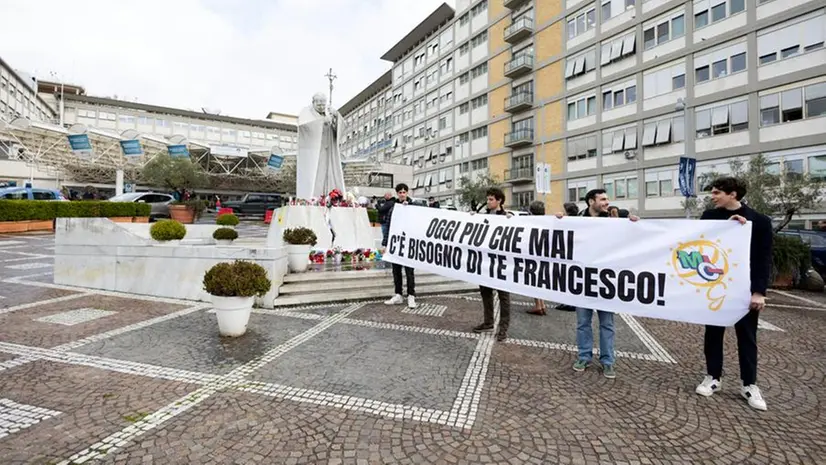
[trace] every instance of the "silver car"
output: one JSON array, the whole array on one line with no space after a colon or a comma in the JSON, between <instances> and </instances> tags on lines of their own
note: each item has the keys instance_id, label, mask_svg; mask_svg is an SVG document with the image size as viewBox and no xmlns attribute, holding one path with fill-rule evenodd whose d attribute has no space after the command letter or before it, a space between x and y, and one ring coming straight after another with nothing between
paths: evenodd
<instances>
[{"instance_id":1,"label":"silver car","mask_svg":"<svg viewBox=\"0 0 826 465\"><path fill-rule=\"evenodd\" d=\"M150 217L150 221L154 221L158 219L170 217L169 210L169 205L174 199L171 195L151 192L142 192L138 193L126 193L113 197L107 200L114 202L133 202L150 204L151 208Z\"/></svg>"}]
</instances>

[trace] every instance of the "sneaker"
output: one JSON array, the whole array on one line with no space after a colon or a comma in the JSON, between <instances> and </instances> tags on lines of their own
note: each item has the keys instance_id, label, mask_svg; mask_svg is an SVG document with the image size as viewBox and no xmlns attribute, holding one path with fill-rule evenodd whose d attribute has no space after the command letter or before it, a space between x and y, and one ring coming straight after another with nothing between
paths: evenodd
<instances>
[{"instance_id":1,"label":"sneaker","mask_svg":"<svg viewBox=\"0 0 826 465\"><path fill-rule=\"evenodd\" d=\"M590 365L590 362L583 360L577 360L573 366L573 370L577 372L581 372L586 370Z\"/></svg>"},{"instance_id":2,"label":"sneaker","mask_svg":"<svg viewBox=\"0 0 826 465\"><path fill-rule=\"evenodd\" d=\"M613 365L603 365L603 374L605 378L612 379L616 378L616 373L615 369Z\"/></svg>"},{"instance_id":3,"label":"sneaker","mask_svg":"<svg viewBox=\"0 0 826 465\"><path fill-rule=\"evenodd\" d=\"M743 386L741 389L741 394L744 398L748 400L749 406L757 410L763 411L767 411L767 406L758 387L755 385L750 385L748 386Z\"/></svg>"},{"instance_id":4,"label":"sneaker","mask_svg":"<svg viewBox=\"0 0 826 465\"><path fill-rule=\"evenodd\" d=\"M496 337L497 341L501 342L505 341L508 337L507 335L507 331L503 331L501 330L498 332Z\"/></svg>"},{"instance_id":5,"label":"sneaker","mask_svg":"<svg viewBox=\"0 0 826 465\"><path fill-rule=\"evenodd\" d=\"M409 295L407 300L408 302L408 308L413 309L417 308L417 304L415 298L415 296L411 295Z\"/></svg>"},{"instance_id":6,"label":"sneaker","mask_svg":"<svg viewBox=\"0 0 826 465\"><path fill-rule=\"evenodd\" d=\"M722 386L720 380L716 379L709 375L704 378L703 382L696 387L695 392L699 395L706 397L713 395L716 391L720 390Z\"/></svg>"},{"instance_id":7,"label":"sneaker","mask_svg":"<svg viewBox=\"0 0 826 465\"><path fill-rule=\"evenodd\" d=\"M492 324L487 324L483 323L473 328L473 332L478 333L483 333L492 332L494 328Z\"/></svg>"},{"instance_id":8,"label":"sneaker","mask_svg":"<svg viewBox=\"0 0 826 465\"><path fill-rule=\"evenodd\" d=\"M398 294L397 293L394 297L384 302L387 305L398 305L402 304L404 300L403 299L402 295Z\"/></svg>"}]
</instances>

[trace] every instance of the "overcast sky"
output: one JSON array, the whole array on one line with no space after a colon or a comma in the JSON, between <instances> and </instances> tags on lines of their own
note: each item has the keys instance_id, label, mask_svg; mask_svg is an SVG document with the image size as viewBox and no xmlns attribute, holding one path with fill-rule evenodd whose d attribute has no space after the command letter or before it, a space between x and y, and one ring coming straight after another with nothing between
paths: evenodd
<instances>
[{"instance_id":1,"label":"overcast sky","mask_svg":"<svg viewBox=\"0 0 826 465\"><path fill-rule=\"evenodd\" d=\"M441 4L443 0L21 0L0 0L0 56L11 66L48 80L54 71L62 80L83 85L89 95L104 96L195 110L205 107L225 115L263 119L269 111L296 114L311 101L313 93L327 90L326 72L331 66L337 76L333 98L337 108L391 67L379 57Z\"/></svg>"}]
</instances>

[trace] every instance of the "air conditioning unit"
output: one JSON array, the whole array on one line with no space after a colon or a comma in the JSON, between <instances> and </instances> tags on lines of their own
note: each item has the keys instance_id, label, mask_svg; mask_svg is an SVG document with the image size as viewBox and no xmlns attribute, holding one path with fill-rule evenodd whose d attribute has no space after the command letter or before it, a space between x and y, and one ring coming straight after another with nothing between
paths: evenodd
<instances>
[{"instance_id":1,"label":"air conditioning unit","mask_svg":"<svg viewBox=\"0 0 826 465\"><path fill-rule=\"evenodd\" d=\"M628 160L630 160L636 158L637 154L637 152L635 151L625 151L624 153L624 157Z\"/></svg>"},{"instance_id":2,"label":"air conditioning unit","mask_svg":"<svg viewBox=\"0 0 826 465\"><path fill-rule=\"evenodd\" d=\"M445 183L447 189L452 189L453 183L453 181L446 181L446 185Z\"/></svg>"}]
</instances>

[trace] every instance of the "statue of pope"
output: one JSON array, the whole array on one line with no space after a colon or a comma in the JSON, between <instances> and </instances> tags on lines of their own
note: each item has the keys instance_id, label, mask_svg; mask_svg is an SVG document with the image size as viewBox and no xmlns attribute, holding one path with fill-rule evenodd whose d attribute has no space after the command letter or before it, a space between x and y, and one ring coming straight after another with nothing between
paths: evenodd
<instances>
[{"instance_id":1,"label":"statue of pope","mask_svg":"<svg viewBox=\"0 0 826 465\"><path fill-rule=\"evenodd\" d=\"M343 171L338 143L338 130L343 126L341 116L337 111L327 108L325 94L319 93L313 96L312 106L304 108L299 115L298 124L298 142L296 188L296 195L298 199L308 200L312 198L325 197L333 188L345 193Z\"/></svg>"}]
</instances>

